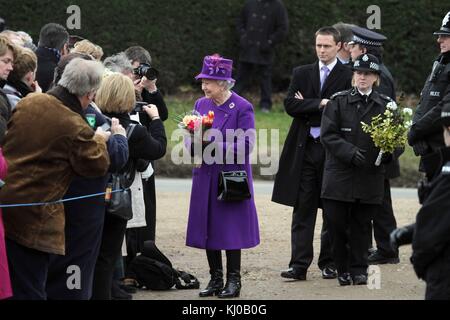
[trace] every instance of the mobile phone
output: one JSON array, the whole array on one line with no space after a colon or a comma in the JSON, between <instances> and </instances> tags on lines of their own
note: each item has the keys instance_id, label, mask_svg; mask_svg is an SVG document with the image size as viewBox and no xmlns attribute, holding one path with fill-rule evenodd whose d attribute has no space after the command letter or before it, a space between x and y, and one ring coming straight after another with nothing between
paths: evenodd
<instances>
[{"instance_id":1,"label":"mobile phone","mask_svg":"<svg viewBox=\"0 0 450 320\"><path fill-rule=\"evenodd\" d=\"M102 131L110 131L111 129L111 127L109 123L107 122L106 122L100 127L104 130Z\"/></svg>"}]
</instances>

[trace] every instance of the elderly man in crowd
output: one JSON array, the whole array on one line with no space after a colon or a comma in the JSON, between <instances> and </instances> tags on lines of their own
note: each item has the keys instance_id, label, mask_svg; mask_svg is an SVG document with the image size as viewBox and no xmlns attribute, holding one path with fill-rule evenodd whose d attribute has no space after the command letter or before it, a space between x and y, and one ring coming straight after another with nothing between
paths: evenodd
<instances>
[{"instance_id":1,"label":"elderly man in crowd","mask_svg":"<svg viewBox=\"0 0 450 320\"><path fill-rule=\"evenodd\" d=\"M46 291L45 284L47 279L50 254L65 255L65 239L64 228L65 220L63 203L58 202L65 194L74 176L93 177L105 175L110 163L106 145L110 135L99 127L96 132L90 127L84 117L84 111L92 101L101 82L104 67L98 62L75 59L70 62L57 86L47 94L32 94L19 101L9 123L3 150L10 169L0 192L0 201L4 204L30 204L29 206L4 208L7 252L11 271L11 280L15 299L46 299Z\"/></svg>"}]
</instances>

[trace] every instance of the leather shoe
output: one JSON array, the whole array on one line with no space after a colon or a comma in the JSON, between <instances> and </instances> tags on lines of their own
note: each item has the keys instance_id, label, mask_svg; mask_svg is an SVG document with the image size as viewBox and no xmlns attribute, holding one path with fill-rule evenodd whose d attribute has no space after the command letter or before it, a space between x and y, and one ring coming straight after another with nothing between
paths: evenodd
<instances>
[{"instance_id":1,"label":"leather shoe","mask_svg":"<svg viewBox=\"0 0 450 320\"><path fill-rule=\"evenodd\" d=\"M343 286L351 285L352 281L351 277L349 273L344 273L340 275L337 278L340 285Z\"/></svg>"},{"instance_id":2,"label":"leather shoe","mask_svg":"<svg viewBox=\"0 0 450 320\"><path fill-rule=\"evenodd\" d=\"M326 268L322 269L322 278L325 279L334 279L338 276L337 273L337 272L334 268L330 267L324 267Z\"/></svg>"},{"instance_id":3,"label":"leather shoe","mask_svg":"<svg viewBox=\"0 0 450 320\"><path fill-rule=\"evenodd\" d=\"M281 272L281 277L289 279L300 280L306 280L306 272L299 272L293 269L294 268L290 268L286 270Z\"/></svg>"},{"instance_id":4,"label":"leather shoe","mask_svg":"<svg viewBox=\"0 0 450 320\"><path fill-rule=\"evenodd\" d=\"M367 283L367 276L363 274L359 275L355 275L352 277L353 285L366 285Z\"/></svg>"},{"instance_id":5,"label":"leather shoe","mask_svg":"<svg viewBox=\"0 0 450 320\"><path fill-rule=\"evenodd\" d=\"M369 265L388 264L398 264L400 261L398 255L388 256L383 255L377 250L368 257L368 263Z\"/></svg>"}]
</instances>

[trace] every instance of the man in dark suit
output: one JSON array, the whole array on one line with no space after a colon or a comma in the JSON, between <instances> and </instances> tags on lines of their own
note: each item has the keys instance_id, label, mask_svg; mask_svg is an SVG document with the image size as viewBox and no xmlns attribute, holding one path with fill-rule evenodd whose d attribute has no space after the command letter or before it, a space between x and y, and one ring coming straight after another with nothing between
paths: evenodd
<instances>
[{"instance_id":1,"label":"man in dark suit","mask_svg":"<svg viewBox=\"0 0 450 320\"><path fill-rule=\"evenodd\" d=\"M50 89L54 76L54 70L62 57L68 53L68 45L69 35L66 29L62 25L54 23L48 23L41 28L39 39L38 47L35 53L36 53L38 60L38 65L36 75L36 80L44 93Z\"/></svg>"},{"instance_id":2,"label":"man in dark suit","mask_svg":"<svg viewBox=\"0 0 450 320\"><path fill-rule=\"evenodd\" d=\"M291 234L291 240L292 252L288 270L282 272L281 277L299 280L305 280L307 270L313 260L313 239L317 210L320 205L320 196L322 180L323 164L326 156L320 141L320 127L322 111L328 100L334 93L351 88L352 71L337 60L337 53L341 46L339 33L334 27L323 27L316 32L315 46L318 59L315 63L294 68L292 78L284 104L286 111L293 119L280 159L279 171L276 176L272 198L274 202L294 207ZM322 277L326 279L336 278L337 274L331 256L331 246L324 219L321 238L321 251L318 264L322 272Z\"/></svg>"},{"instance_id":3,"label":"man in dark suit","mask_svg":"<svg viewBox=\"0 0 450 320\"><path fill-rule=\"evenodd\" d=\"M281 0L247 0L237 20L237 30L240 45L239 64L234 90L237 94L241 94L249 86L251 81L255 76L255 70L260 84L261 92L260 107L263 112L269 112L271 108L272 104L271 96L272 92L272 67L274 59L274 49L286 36L288 32L288 15L285 7Z\"/></svg>"}]
</instances>

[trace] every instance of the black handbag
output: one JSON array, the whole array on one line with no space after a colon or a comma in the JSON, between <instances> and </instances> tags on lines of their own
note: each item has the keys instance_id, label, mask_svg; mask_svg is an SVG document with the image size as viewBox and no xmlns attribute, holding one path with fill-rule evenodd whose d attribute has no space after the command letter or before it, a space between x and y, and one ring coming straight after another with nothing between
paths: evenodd
<instances>
[{"instance_id":1,"label":"black handbag","mask_svg":"<svg viewBox=\"0 0 450 320\"><path fill-rule=\"evenodd\" d=\"M112 180L110 186L111 190L121 190L111 194L111 198L107 204L106 209L107 213L114 215L125 220L131 220L133 216L132 205L131 189L125 185L129 184L125 180L126 178L124 173L120 174L112 174Z\"/></svg>"},{"instance_id":2,"label":"black handbag","mask_svg":"<svg viewBox=\"0 0 450 320\"><path fill-rule=\"evenodd\" d=\"M106 208L106 212L128 221L133 218L132 203L132 196L130 188L134 181L136 169L136 161L130 158L125 166L119 173L112 173L110 183L108 184L107 197L109 194L109 199L107 199ZM132 124L127 127L127 138L129 139L136 125ZM108 191L117 191L113 193L108 194Z\"/></svg>"},{"instance_id":3,"label":"black handbag","mask_svg":"<svg viewBox=\"0 0 450 320\"><path fill-rule=\"evenodd\" d=\"M250 199L251 195L248 184L248 180L246 171L221 171L219 175L218 194L217 199L221 201L240 201Z\"/></svg>"}]
</instances>

